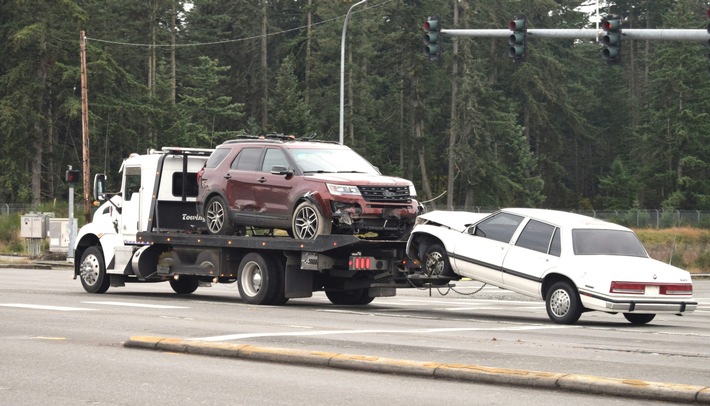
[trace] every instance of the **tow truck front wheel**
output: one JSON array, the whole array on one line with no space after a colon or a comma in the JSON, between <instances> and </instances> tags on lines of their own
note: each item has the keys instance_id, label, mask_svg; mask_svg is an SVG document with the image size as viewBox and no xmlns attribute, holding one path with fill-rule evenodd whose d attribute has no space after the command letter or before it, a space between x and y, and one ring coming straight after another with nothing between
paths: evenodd
<instances>
[{"instance_id":1,"label":"tow truck front wheel","mask_svg":"<svg viewBox=\"0 0 710 406\"><path fill-rule=\"evenodd\" d=\"M82 255L79 270L81 282L84 289L90 293L105 293L110 286L110 279L106 272L105 263L101 247L93 246L86 249Z\"/></svg>"}]
</instances>

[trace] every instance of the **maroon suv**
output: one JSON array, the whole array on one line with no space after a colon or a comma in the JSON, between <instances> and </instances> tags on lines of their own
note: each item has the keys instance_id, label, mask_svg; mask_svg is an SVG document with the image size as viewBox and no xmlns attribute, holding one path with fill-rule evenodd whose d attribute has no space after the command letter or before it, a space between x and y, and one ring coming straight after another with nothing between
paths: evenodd
<instances>
[{"instance_id":1,"label":"maroon suv","mask_svg":"<svg viewBox=\"0 0 710 406\"><path fill-rule=\"evenodd\" d=\"M216 148L198 175L197 212L204 216L209 234L242 234L247 226L270 229L285 229L296 239L311 239L322 234L348 233L352 234L377 233L377 238L392 239L401 238L409 232L420 209L413 183L407 180L383 175L365 159L349 148L335 143L296 140L283 137L271 138L259 137L228 141Z\"/></svg>"}]
</instances>

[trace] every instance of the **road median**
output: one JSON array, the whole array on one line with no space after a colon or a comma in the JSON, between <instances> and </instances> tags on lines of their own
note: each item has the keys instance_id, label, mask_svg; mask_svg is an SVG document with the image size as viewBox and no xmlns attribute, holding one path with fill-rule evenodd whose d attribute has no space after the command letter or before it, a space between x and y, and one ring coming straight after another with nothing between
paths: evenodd
<instances>
[{"instance_id":1,"label":"road median","mask_svg":"<svg viewBox=\"0 0 710 406\"><path fill-rule=\"evenodd\" d=\"M710 387L614 378L586 375L498 368L466 364L452 364L432 362L404 360L372 356L267 347L221 342L210 342L177 338L145 336L134 336L124 343L125 347L192 354L225 357L256 361L295 364L382 373L387 373L492 384L521 386L588 393L639 399L649 399L683 403L695 403L710 404Z\"/></svg>"}]
</instances>

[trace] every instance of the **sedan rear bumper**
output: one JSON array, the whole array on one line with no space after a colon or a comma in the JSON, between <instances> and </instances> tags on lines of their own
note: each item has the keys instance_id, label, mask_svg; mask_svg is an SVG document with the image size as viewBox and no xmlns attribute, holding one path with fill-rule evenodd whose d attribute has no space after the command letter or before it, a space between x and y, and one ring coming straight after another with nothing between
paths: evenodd
<instances>
[{"instance_id":1,"label":"sedan rear bumper","mask_svg":"<svg viewBox=\"0 0 710 406\"><path fill-rule=\"evenodd\" d=\"M698 303L692 300L681 300L657 299L624 297L622 298L613 298L597 295L587 292L580 292L580 296L582 303L585 308L602 311L609 312L638 313L671 313L676 314L692 312L696 310Z\"/></svg>"}]
</instances>

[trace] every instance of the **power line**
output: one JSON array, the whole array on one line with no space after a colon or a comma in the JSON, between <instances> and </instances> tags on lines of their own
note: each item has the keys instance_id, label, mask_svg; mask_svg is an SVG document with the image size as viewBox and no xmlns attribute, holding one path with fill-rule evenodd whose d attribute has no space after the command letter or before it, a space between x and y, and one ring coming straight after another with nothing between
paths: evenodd
<instances>
[{"instance_id":1,"label":"power line","mask_svg":"<svg viewBox=\"0 0 710 406\"><path fill-rule=\"evenodd\" d=\"M279 35L295 31L299 31L307 28L309 26L301 26L295 28L284 30L263 35L259 35L235 39L208 42L185 44L153 44L131 43L118 41L114 41L96 38L86 37L87 41L92 41L105 43L114 45L140 47L170 48L171 47L180 48L202 46L214 45L247 41L266 37ZM356 13L360 13L384 6L384 5L395 0L385 0L368 8L353 12ZM311 26L318 26L345 18L345 15L341 15L330 19L311 24Z\"/></svg>"}]
</instances>

